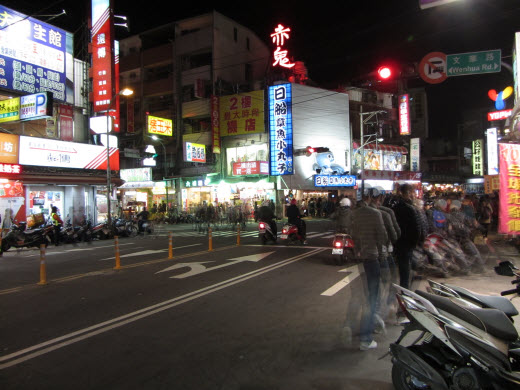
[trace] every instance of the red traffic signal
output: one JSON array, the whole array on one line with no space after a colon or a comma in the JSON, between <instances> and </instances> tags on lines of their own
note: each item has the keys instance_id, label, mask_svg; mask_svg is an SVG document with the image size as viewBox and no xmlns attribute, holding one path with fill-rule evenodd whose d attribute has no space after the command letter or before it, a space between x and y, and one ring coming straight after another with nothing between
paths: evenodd
<instances>
[{"instance_id":1,"label":"red traffic signal","mask_svg":"<svg viewBox=\"0 0 520 390\"><path fill-rule=\"evenodd\" d=\"M392 70L390 67L386 66L382 66L378 68L377 73L380 79L385 80L389 79L392 75Z\"/></svg>"},{"instance_id":2,"label":"red traffic signal","mask_svg":"<svg viewBox=\"0 0 520 390\"><path fill-rule=\"evenodd\" d=\"M316 152L316 149L312 147L308 146L306 149L306 153L308 157L309 156Z\"/></svg>"}]
</instances>

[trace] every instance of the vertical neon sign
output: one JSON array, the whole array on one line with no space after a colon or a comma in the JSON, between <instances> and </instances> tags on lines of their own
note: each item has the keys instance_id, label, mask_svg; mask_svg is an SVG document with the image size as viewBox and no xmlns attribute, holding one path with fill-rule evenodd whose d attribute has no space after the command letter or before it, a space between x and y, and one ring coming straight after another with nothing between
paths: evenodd
<instances>
[{"instance_id":1,"label":"vertical neon sign","mask_svg":"<svg viewBox=\"0 0 520 390\"><path fill-rule=\"evenodd\" d=\"M284 26L280 24L275 28L275 32L271 34L272 40L275 45L276 45L276 49L273 54L274 58L274 62L272 65L273 67L278 66L286 67L287 68L291 68L295 66L295 64L290 62L289 58L287 56L289 51L285 50L282 50L286 39L289 39L290 28Z\"/></svg>"},{"instance_id":2,"label":"vertical neon sign","mask_svg":"<svg viewBox=\"0 0 520 390\"><path fill-rule=\"evenodd\" d=\"M400 135L409 135L411 131L410 124L409 100L409 94L405 94L400 96L399 101L399 115L400 131Z\"/></svg>"},{"instance_id":3,"label":"vertical neon sign","mask_svg":"<svg viewBox=\"0 0 520 390\"><path fill-rule=\"evenodd\" d=\"M270 174L274 176L294 174L293 167L293 139L292 116L292 91L291 84L281 84L269 87L269 114L270 136Z\"/></svg>"}]
</instances>

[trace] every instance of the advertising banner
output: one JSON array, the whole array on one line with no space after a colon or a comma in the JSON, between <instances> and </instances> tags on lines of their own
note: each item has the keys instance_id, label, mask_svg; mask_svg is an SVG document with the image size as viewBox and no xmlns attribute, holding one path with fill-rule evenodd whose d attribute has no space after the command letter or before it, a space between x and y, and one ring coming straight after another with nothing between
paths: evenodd
<instances>
[{"instance_id":1,"label":"advertising banner","mask_svg":"<svg viewBox=\"0 0 520 390\"><path fill-rule=\"evenodd\" d=\"M411 138L410 141L410 170L415 172L420 171L420 138Z\"/></svg>"},{"instance_id":2,"label":"advertising banner","mask_svg":"<svg viewBox=\"0 0 520 390\"><path fill-rule=\"evenodd\" d=\"M219 97L212 95L211 98L211 123L212 139L213 153L219 154L221 153L220 132L220 122L219 101Z\"/></svg>"},{"instance_id":3,"label":"advertising banner","mask_svg":"<svg viewBox=\"0 0 520 390\"><path fill-rule=\"evenodd\" d=\"M0 163L18 164L19 160L18 155L19 157L19 136L10 134L0 133Z\"/></svg>"},{"instance_id":4,"label":"advertising banner","mask_svg":"<svg viewBox=\"0 0 520 390\"><path fill-rule=\"evenodd\" d=\"M220 131L220 136L242 135L245 134L260 133L265 131L264 114L264 91L255 91L246 93L219 97L219 109Z\"/></svg>"},{"instance_id":5,"label":"advertising banner","mask_svg":"<svg viewBox=\"0 0 520 390\"><path fill-rule=\"evenodd\" d=\"M67 69L72 67L72 58L73 40L72 35L56 27L0 5L0 85L4 88L24 93L32 94L45 91L52 92L54 99L63 102L67 101Z\"/></svg>"},{"instance_id":6,"label":"advertising banner","mask_svg":"<svg viewBox=\"0 0 520 390\"><path fill-rule=\"evenodd\" d=\"M173 136L173 122L171 119L167 119L148 115L148 121L147 119L148 127L148 134L154 134L164 136Z\"/></svg>"},{"instance_id":7,"label":"advertising banner","mask_svg":"<svg viewBox=\"0 0 520 390\"><path fill-rule=\"evenodd\" d=\"M96 113L109 110L113 96L114 84L114 52L113 29L113 16L110 7L110 0L92 0L92 27L91 31L92 41L91 45L92 63L92 85L93 91L92 95L93 109Z\"/></svg>"},{"instance_id":8,"label":"advertising banner","mask_svg":"<svg viewBox=\"0 0 520 390\"><path fill-rule=\"evenodd\" d=\"M233 175L237 176L244 175L258 175L260 174L265 175L269 175L269 165L267 161L249 161L245 162L241 162L233 163Z\"/></svg>"},{"instance_id":9,"label":"advertising banner","mask_svg":"<svg viewBox=\"0 0 520 390\"><path fill-rule=\"evenodd\" d=\"M293 163L293 130L292 107L292 84L281 84L269 87L269 111L270 145L270 174L274 176L294 174Z\"/></svg>"},{"instance_id":10,"label":"advertising banner","mask_svg":"<svg viewBox=\"0 0 520 390\"><path fill-rule=\"evenodd\" d=\"M352 175L314 175L314 185L317 187L354 187L356 184L356 176Z\"/></svg>"},{"instance_id":11,"label":"advertising banner","mask_svg":"<svg viewBox=\"0 0 520 390\"><path fill-rule=\"evenodd\" d=\"M19 164L26 165L68 168L88 169L107 170L107 147L89 144L75 143L34 137L20 136L20 141ZM110 168L113 170L119 170L119 149L112 147L108 151L110 158Z\"/></svg>"},{"instance_id":12,"label":"advertising banner","mask_svg":"<svg viewBox=\"0 0 520 390\"><path fill-rule=\"evenodd\" d=\"M498 232L501 234L520 234L520 144L505 144L499 143L500 167L499 168L500 186L499 211Z\"/></svg>"},{"instance_id":13,"label":"advertising banner","mask_svg":"<svg viewBox=\"0 0 520 390\"><path fill-rule=\"evenodd\" d=\"M495 191L499 191L500 189L500 180L499 175L484 175L484 193L487 194L491 194Z\"/></svg>"},{"instance_id":14,"label":"advertising banner","mask_svg":"<svg viewBox=\"0 0 520 390\"><path fill-rule=\"evenodd\" d=\"M189 142L185 142L184 153L184 161L191 162L197 162L206 163L206 153L204 144L198 144Z\"/></svg>"},{"instance_id":15,"label":"advertising banner","mask_svg":"<svg viewBox=\"0 0 520 390\"><path fill-rule=\"evenodd\" d=\"M484 173L483 147L483 141L482 139L478 139L473 141L472 146L473 156L472 160L473 164L473 174L477 176L482 176Z\"/></svg>"},{"instance_id":16,"label":"advertising banner","mask_svg":"<svg viewBox=\"0 0 520 390\"><path fill-rule=\"evenodd\" d=\"M498 136L496 128L487 129L486 136L487 134L487 169L488 167L487 174L490 175L498 175Z\"/></svg>"},{"instance_id":17,"label":"advertising banner","mask_svg":"<svg viewBox=\"0 0 520 390\"><path fill-rule=\"evenodd\" d=\"M410 122L409 98L408 93L399 97L399 119L400 135L409 135L411 131Z\"/></svg>"}]
</instances>

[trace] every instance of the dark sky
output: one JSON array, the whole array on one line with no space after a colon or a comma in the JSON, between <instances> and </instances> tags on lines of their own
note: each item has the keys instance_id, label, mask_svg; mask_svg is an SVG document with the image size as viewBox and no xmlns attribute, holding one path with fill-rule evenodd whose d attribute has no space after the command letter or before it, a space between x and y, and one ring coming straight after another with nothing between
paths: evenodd
<instances>
[{"instance_id":1,"label":"dark sky","mask_svg":"<svg viewBox=\"0 0 520 390\"><path fill-rule=\"evenodd\" d=\"M502 49L502 60L510 65L515 31L520 31L520 0L458 0L453 3L425 10L419 9L418 0L377 0L319 1L307 6L301 1L184 1L171 2L152 0L142 2L114 0L115 14L126 15L130 23L130 34L135 34L158 25L215 10L233 19L249 28L270 45L269 35L279 22L292 28L289 49L295 60L305 61L311 79L326 87L334 87L374 70L381 64L391 61L396 63L419 62L428 52L437 51L450 54L497 49ZM411 80L410 85L426 86L432 113L430 127L432 133L449 133L457 120L456 116L465 108L492 107L492 102L486 97L489 89L501 90L513 83L512 74L503 67L502 72L490 75L451 77L441 84L431 85L419 80ZM18 0L1 2L6 6L31 15L53 14L65 9L68 13L49 22L74 33L85 17L89 2L78 0L51 1L45 5L40 1ZM121 38L125 35L120 31Z\"/></svg>"}]
</instances>

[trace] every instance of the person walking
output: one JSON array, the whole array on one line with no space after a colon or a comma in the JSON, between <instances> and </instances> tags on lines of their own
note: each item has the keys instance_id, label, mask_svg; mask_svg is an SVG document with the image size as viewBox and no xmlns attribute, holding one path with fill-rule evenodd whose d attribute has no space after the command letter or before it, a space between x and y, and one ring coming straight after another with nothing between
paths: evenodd
<instances>
[{"instance_id":1,"label":"person walking","mask_svg":"<svg viewBox=\"0 0 520 390\"><path fill-rule=\"evenodd\" d=\"M392 255L393 247L400 235L400 230L392 210L381 205L383 198L383 194L381 190L374 188L369 190L369 206L380 211L381 213L388 238L382 248L382 252L379 259L380 263L381 285L380 296L377 303L375 317L376 331L385 333L386 329L384 319L386 319L390 311L391 305L393 310L394 302L396 305L395 293L392 284L397 282L397 269Z\"/></svg>"},{"instance_id":2,"label":"person walking","mask_svg":"<svg viewBox=\"0 0 520 390\"><path fill-rule=\"evenodd\" d=\"M400 193L395 202L393 209L397 221L401 230L401 235L395 245L395 251L400 277L399 285L404 288L409 289L411 278L411 267L413 252L420 240L421 232L421 226L420 219L413 205L413 187L408 184L403 184L400 188Z\"/></svg>"},{"instance_id":3,"label":"person walking","mask_svg":"<svg viewBox=\"0 0 520 390\"><path fill-rule=\"evenodd\" d=\"M479 213L479 219L478 221L482 227L482 235L484 239L486 239L489 231L489 227L492 221L493 209L489 200L484 198L481 202Z\"/></svg>"},{"instance_id":4,"label":"person walking","mask_svg":"<svg viewBox=\"0 0 520 390\"><path fill-rule=\"evenodd\" d=\"M367 292L368 304L367 308L362 316L360 330L360 350L366 351L367 350L377 348L377 344L373 339L375 313L379 296L380 276L380 265L379 260L383 253L383 246L387 243L388 237L385 227L381 211L369 206L367 202L369 197L365 195L358 205L352 212L352 235L355 245L356 256L362 261Z\"/></svg>"}]
</instances>

